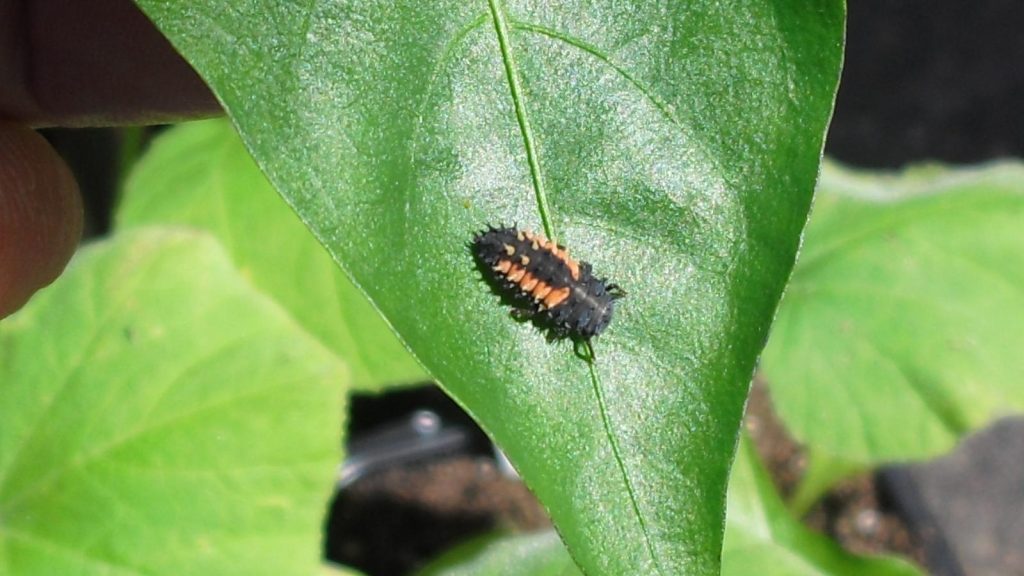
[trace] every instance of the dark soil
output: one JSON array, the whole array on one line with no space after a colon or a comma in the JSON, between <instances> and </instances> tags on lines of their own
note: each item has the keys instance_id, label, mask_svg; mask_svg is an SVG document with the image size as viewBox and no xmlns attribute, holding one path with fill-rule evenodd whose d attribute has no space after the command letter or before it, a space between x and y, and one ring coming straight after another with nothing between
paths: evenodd
<instances>
[{"instance_id":1,"label":"dark soil","mask_svg":"<svg viewBox=\"0 0 1024 576\"><path fill-rule=\"evenodd\" d=\"M348 424L350 438L369 438L394 422L400 422L419 410L429 410L440 418L446 429L462 431L466 438L456 454L425 454L419 462L407 463L367 475L338 493L329 516L327 531L326 555L328 559L360 569L370 576L397 576L409 573L453 546L474 536L502 529L513 531L533 531L550 526L546 513L522 482L499 471L490 442L468 415L436 386L429 385L380 395L358 395L351 400L352 416Z\"/></svg>"},{"instance_id":2,"label":"dark soil","mask_svg":"<svg viewBox=\"0 0 1024 576\"><path fill-rule=\"evenodd\" d=\"M451 456L435 462L384 471L362 479L340 494L334 503L328 527L327 557L335 561L360 569L370 576L397 576L409 573L453 546L472 537L501 529L513 531L535 531L551 526L546 513L521 481L501 475L493 461L482 456Z\"/></svg>"},{"instance_id":3,"label":"dark soil","mask_svg":"<svg viewBox=\"0 0 1024 576\"><path fill-rule=\"evenodd\" d=\"M923 566L925 555L920 542L915 541L905 523L892 509L880 490L874 473L867 473L842 481L809 511L805 521L810 527L835 539L847 550L862 555L890 553L902 555ZM767 388L759 380L755 380L747 406L745 424L764 463L783 497L791 496L803 475L806 464L805 451L789 435L773 411Z\"/></svg>"},{"instance_id":4,"label":"dark soil","mask_svg":"<svg viewBox=\"0 0 1024 576\"><path fill-rule=\"evenodd\" d=\"M327 558L360 569L370 576L400 576L408 574L458 543L499 528L515 531L533 531L551 526L544 509L520 481L502 475L490 458L478 455L454 455L429 463L388 470L363 478L339 494L334 504L328 527ZM860 554L896 553L922 563L923 552L899 517L893 514L878 490L874 475L864 474L841 483L810 511L805 521L811 528L832 537L848 550ZM791 494L803 473L805 461L802 449L789 437L774 414L765 386L755 383L747 409L746 426L782 495Z\"/></svg>"}]
</instances>

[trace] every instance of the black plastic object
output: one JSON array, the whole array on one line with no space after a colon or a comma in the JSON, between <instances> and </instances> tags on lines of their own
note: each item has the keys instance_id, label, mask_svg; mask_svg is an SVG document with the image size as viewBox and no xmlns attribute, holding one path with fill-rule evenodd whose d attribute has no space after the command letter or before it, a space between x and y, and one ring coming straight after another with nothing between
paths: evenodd
<instances>
[{"instance_id":1,"label":"black plastic object","mask_svg":"<svg viewBox=\"0 0 1024 576\"><path fill-rule=\"evenodd\" d=\"M893 467L879 473L880 487L894 508L904 519L924 547L928 569L937 576L1024 575L1024 465L1024 417L1004 419L968 438L950 455L927 463Z\"/></svg>"}]
</instances>

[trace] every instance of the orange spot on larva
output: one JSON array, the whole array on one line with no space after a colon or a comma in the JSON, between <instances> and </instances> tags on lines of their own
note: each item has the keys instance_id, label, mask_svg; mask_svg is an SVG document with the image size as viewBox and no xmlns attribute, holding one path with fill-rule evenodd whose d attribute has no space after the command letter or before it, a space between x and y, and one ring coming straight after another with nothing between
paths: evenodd
<instances>
[{"instance_id":1,"label":"orange spot on larva","mask_svg":"<svg viewBox=\"0 0 1024 576\"><path fill-rule=\"evenodd\" d=\"M553 308L564 302L569 297L570 291L569 287L564 287L551 291L544 299L544 305L549 308Z\"/></svg>"},{"instance_id":2,"label":"orange spot on larva","mask_svg":"<svg viewBox=\"0 0 1024 576\"><path fill-rule=\"evenodd\" d=\"M538 283L539 279L535 278L535 277L528 273L520 280L520 285L521 289L525 292L530 293Z\"/></svg>"},{"instance_id":3,"label":"orange spot on larva","mask_svg":"<svg viewBox=\"0 0 1024 576\"><path fill-rule=\"evenodd\" d=\"M569 257L567 250L563 249L554 252L555 256L564 262L569 269L574 280L578 280L580 272L578 263Z\"/></svg>"}]
</instances>

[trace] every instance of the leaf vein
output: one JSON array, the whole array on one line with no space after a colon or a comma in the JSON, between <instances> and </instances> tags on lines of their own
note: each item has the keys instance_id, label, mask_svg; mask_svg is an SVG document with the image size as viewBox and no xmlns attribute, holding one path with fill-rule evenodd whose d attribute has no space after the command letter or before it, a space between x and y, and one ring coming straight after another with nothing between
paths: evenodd
<instances>
[{"instance_id":1,"label":"leaf vein","mask_svg":"<svg viewBox=\"0 0 1024 576\"><path fill-rule=\"evenodd\" d=\"M631 506L640 526L644 539L644 544L659 574L663 573L652 543L649 531L644 517L641 513L635 491L621 455L621 450L616 436L613 432L610 417L606 405L600 379L595 369L593 348L588 341L587 346L589 353L589 371L604 429L614 456L615 461L629 496Z\"/></svg>"},{"instance_id":2,"label":"leaf vein","mask_svg":"<svg viewBox=\"0 0 1024 576\"><path fill-rule=\"evenodd\" d=\"M519 74L514 58L507 19L504 9L498 5L498 0L488 0L497 36L517 120L523 140L532 182L539 211L546 235L554 242L558 241L551 221L550 210L544 185L540 162L538 145L530 124L526 108L525 94L520 83Z\"/></svg>"},{"instance_id":3,"label":"leaf vein","mask_svg":"<svg viewBox=\"0 0 1024 576\"><path fill-rule=\"evenodd\" d=\"M565 43L593 56L607 65L615 72L632 85L659 111L668 122L680 129L684 128L683 124L673 112L671 106L663 100L648 86L641 82L604 52L583 40L553 29L539 25L526 22L513 22L513 28L536 33Z\"/></svg>"},{"instance_id":4,"label":"leaf vein","mask_svg":"<svg viewBox=\"0 0 1024 576\"><path fill-rule=\"evenodd\" d=\"M87 334L83 334L82 343L75 358L67 364L66 371L57 379L59 383L54 386L54 390L45 407L42 407L28 433L24 435L18 446L14 451L6 471L0 470L0 495L2 495L14 476L22 459L26 456L25 451L38 436L46 431L51 422L50 416L75 382L76 376L87 367L87 360L95 353L114 318L128 307L138 284L148 277L149 270L158 264L157 259L152 259L141 268L134 270L132 275L119 287L122 292L118 295L108 295L109 306L103 307L97 304L95 308L103 308L102 313L95 317L94 323L90 326ZM95 276L86 276L86 289L93 293L99 280ZM118 278L118 272L111 272L111 278ZM112 280L111 285L117 283Z\"/></svg>"},{"instance_id":5,"label":"leaf vein","mask_svg":"<svg viewBox=\"0 0 1024 576\"><path fill-rule=\"evenodd\" d=\"M87 566L92 565L103 570L108 574L126 574L138 576L155 576L155 573L148 572L139 567L123 565L101 557L88 554L86 550L76 550L56 542L19 530L13 530L8 527L0 530L0 534L5 534L13 540L19 540L26 544L37 548L43 551L57 554L80 561Z\"/></svg>"}]
</instances>

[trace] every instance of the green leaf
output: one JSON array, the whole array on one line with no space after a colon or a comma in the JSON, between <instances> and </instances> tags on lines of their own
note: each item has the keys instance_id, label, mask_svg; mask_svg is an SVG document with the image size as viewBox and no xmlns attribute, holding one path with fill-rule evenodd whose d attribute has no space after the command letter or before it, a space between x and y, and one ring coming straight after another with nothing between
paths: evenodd
<instances>
[{"instance_id":1,"label":"green leaf","mask_svg":"<svg viewBox=\"0 0 1024 576\"><path fill-rule=\"evenodd\" d=\"M1024 408L1024 366L1019 359L1024 342L1024 246L1024 169L1017 163L973 169L949 170L933 167L894 176L854 172L830 166L825 172L802 254L764 355L763 365L778 411L797 438L825 457L866 466L888 461L935 456L951 448L961 436L998 416Z\"/></svg>"},{"instance_id":2,"label":"green leaf","mask_svg":"<svg viewBox=\"0 0 1024 576\"><path fill-rule=\"evenodd\" d=\"M558 536L553 530L530 534L505 536L498 534L481 537L454 548L437 559L421 572L420 576L582 576Z\"/></svg>"},{"instance_id":3,"label":"green leaf","mask_svg":"<svg viewBox=\"0 0 1024 576\"><path fill-rule=\"evenodd\" d=\"M319 564L322 515L331 492L339 456L344 366L241 278L214 240L181 231L133 233L82 251L62 278L0 327L0 574L35 575L314 574Z\"/></svg>"},{"instance_id":4,"label":"green leaf","mask_svg":"<svg viewBox=\"0 0 1024 576\"><path fill-rule=\"evenodd\" d=\"M795 490L786 501L791 513L798 517L804 517L821 498L839 481L865 471L864 464L848 462L818 450L815 445L805 446L803 456L806 464Z\"/></svg>"},{"instance_id":5,"label":"green leaf","mask_svg":"<svg viewBox=\"0 0 1024 576\"><path fill-rule=\"evenodd\" d=\"M373 307L332 260L330 256L271 187L243 147L232 127L224 120L193 123L174 128L158 138L130 176L117 216L118 227L125 229L151 224L185 224L212 232L226 246L237 264L256 285L289 311L300 324L347 363L357 388L376 390L389 385L422 382L428 378Z\"/></svg>"},{"instance_id":6,"label":"green leaf","mask_svg":"<svg viewBox=\"0 0 1024 576\"><path fill-rule=\"evenodd\" d=\"M728 513L723 554L723 572L725 576L773 575L790 576L913 576L921 573L907 562L893 558L868 558L851 555L827 538L808 529L789 514L751 444L742 441L729 486ZM572 565L569 555L556 534L549 530L543 533L477 540L458 547L438 559L422 572L422 576L574 576L580 574Z\"/></svg>"},{"instance_id":7,"label":"green leaf","mask_svg":"<svg viewBox=\"0 0 1024 576\"><path fill-rule=\"evenodd\" d=\"M718 569L726 482L749 378L791 267L808 209L841 61L843 9L841 0L650 3L413 2L315 3L305 6L261 0L225 7L214 0L138 1L217 93L263 171L322 242L364 289L431 373L499 442L550 512L580 566L589 574L716 574ZM475 229L502 221L557 233L557 238L630 293L598 345L594 367L576 356L571 342L548 342L531 324L517 324L480 279L465 246Z\"/></svg>"},{"instance_id":8,"label":"green leaf","mask_svg":"<svg viewBox=\"0 0 1024 576\"><path fill-rule=\"evenodd\" d=\"M337 565L325 564L320 567L319 576L363 576L363 574L348 567Z\"/></svg>"}]
</instances>

